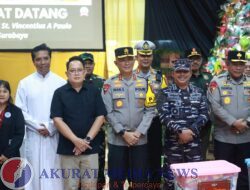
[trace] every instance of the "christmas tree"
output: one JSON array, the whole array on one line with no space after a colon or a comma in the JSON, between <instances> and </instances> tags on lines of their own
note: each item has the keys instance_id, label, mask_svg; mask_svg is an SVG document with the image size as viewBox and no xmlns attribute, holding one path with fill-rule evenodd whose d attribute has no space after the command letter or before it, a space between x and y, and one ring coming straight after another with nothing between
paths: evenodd
<instances>
[{"instance_id":1,"label":"christmas tree","mask_svg":"<svg viewBox=\"0 0 250 190\"><path fill-rule=\"evenodd\" d=\"M231 0L221 6L221 12L219 15L221 22L218 32L217 38L215 39L214 48L211 49L211 55L208 59L207 69L213 74L217 75L226 69L225 63L225 59L229 50L241 50L246 52L247 59L250 59L250 39L249 35L250 31L250 3L247 2L247 0Z\"/></svg>"}]
</instances>

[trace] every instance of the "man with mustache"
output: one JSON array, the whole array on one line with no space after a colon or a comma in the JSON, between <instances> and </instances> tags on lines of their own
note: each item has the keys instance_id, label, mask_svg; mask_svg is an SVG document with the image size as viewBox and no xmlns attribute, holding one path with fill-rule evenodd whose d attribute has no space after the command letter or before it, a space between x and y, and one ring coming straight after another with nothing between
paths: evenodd
<instances>
[{"instance_id":1,"label":"man with mustache","mask_svg":"<svg viewBox=\"0 0 250 190\"><path fill-rule=\"evenodd\" d=\"M214 155L216 160L226 160L233 163L241 168L237 184L237 190L249 190L247 168L246 164L244 163L244 159L250 157L250 93L250 77L244 74L246 60L245 59L245 52L239 51L229 51L226 63L227 64L228 72L219 75L213 78L210 84L208 92L208 99L211 105L214 116Z\"/></svg>"}]
</instances>

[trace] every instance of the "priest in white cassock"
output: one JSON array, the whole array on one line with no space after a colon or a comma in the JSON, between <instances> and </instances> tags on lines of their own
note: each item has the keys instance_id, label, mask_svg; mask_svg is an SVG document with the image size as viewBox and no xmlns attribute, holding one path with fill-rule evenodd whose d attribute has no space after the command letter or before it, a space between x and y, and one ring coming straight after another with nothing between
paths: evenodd
<instances>
[{"instance_id":1,"label":"priest in white cassock","mask_svg":"<svg viewBox=\"0 0 250 190\"><path fill-rule=\"evenodd\" d=\"M26 125L26 133L23 145L22 144L21 156L27 159L32 165L34 172L34 176L32 182L24 189L29 190L63 190L63 182L62 175L56 170L60 169L60 161L59 157L56 153L58 142L58 133L53 124L53 122L50 118L50 109L52 97L55 90L67 82L62 78L50 71L51 57L51 49L46 44L42 44L35 47L31 52L32 60L37 71L34 73L21 80L18 86L15 104L22 109Z\"/></svg>"}]
</instances>

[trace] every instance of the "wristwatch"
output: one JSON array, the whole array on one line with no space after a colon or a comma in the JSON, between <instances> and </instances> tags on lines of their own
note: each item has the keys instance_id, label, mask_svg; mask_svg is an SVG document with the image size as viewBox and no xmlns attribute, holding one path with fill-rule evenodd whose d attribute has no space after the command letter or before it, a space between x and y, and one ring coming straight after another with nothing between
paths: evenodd
<instances>
[{"instance_id":1,"label":"wristwatch","mask_svg":"<svg viewBox=\"0 0 250 190\"><path fill-rule=\"evenodd\" d=\"M117 133L121 136L123 136L126 130L124 129L123 129L119 132Z\"/></svg>"},{"instance_id":2,"label":"wristwatch","mask_svg":"<svg viewBox=\"0 0 250 190\"><path fill-rule=\"evenodd\" d=\"M181 134L182 132L182 130L180 128L177 132L179 133L177 134Z\"/></svg>"},{"instance_id":3,"label":"wristwatch","mask_svg":"<svg viewBox=\"0 0 250 190\"><path fill-rule=\"evenodd\" d=\"M89 143L91 143L92 139L90 136L88 136L84 139Z\"/></svg>"},{"instance_id":4,"label":"wristwatch","mask_svg":"<svg viewBox=\"0 0 250 190\"><path fill-rule=\"evenodd\" d=\"M247 126L250 127L250 121L247 121Z\"/></svg>"}]
</instances>

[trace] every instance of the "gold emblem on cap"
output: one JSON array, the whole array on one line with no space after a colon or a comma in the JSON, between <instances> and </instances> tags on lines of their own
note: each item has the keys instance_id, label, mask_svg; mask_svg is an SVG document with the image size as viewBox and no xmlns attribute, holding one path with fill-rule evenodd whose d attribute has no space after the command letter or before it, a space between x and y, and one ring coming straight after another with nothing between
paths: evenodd
<instances>
[{"instance_id":1,"label":"gold emblem on cap","mask_svg":"<svg viewBox=\"0 0 250 190\"><path fill-rule=\"evenodd\" d=\"M192 50L191 55L195 55L198 54L195 48L192 48Z\"/></svg>"},{"instance_id":2,"label":"gold emblem on cap","mask_svg":"<svg viewBox=\"0 0 250 190\"><path fill-rule=\"evenodd\" d=\"M148 42L144 42L143 47L141 47L145 50L149 50L149 46Z\"/></svg>"},{"instance_id":3,"label":"gold emblem on cap","mask_svg":"<svg viewBox=\"0 0 250 190\"><path fill-rule=\"evenodd\" d=\"M242 54L240 53L237 54L238 59L240 59L242 56Z\"/></svg>"},{"instance_id":4,"label":"gold emblem on cap","mask_svg":"<svg viewBox=\"0 0 250 190\"><path fill-rule=\"evenodd\" d=\"M124 51L124 55L128 55L129 51L128 52L128 48L125 48Z\"/></svg>"}]
</instances>

